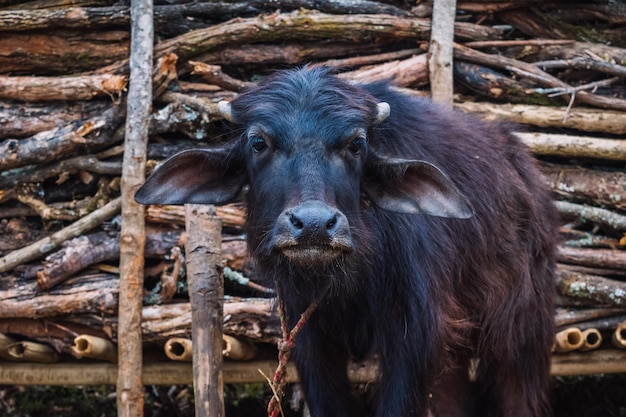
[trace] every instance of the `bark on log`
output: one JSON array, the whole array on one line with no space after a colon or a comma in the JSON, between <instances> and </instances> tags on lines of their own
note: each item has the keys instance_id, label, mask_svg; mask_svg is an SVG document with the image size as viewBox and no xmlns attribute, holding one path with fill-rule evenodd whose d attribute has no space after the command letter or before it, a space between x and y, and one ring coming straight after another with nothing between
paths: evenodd
<instances>
[{"instance_id":1,"label":"bark on log","mask_svg":"<svg viewBox=\"0 0 626 417\"><path fill-rule=\"evenodd\" d=\"M620 231L626 230L626 216L615 213L611 211L586 205L576 204L562 201L558 201L554 203L564 218L575 217L581 219L588 220L608 228Z\"/></svg>"},{"instance_id":2,"label":"bark on log","mask_svg":"<svg viewBox=\"0 0 626 417\"><path fill-rule=\"evenodd\" d=\"M121 198L117 198L104 206L75 222L69 226L28 246L12 252L0 259L0 273L8 271L19 265L33 260L59 247L62 243L98 226L118 213L121 207Z\"/></svg>"},{"instance_id":3,"label":"bark on log","mask_svg":"<svg viewBox=\"0 0 626 417\"><path fill-rule=\"evenodd\" d=\"M563 263L576 264L586 266L590 266L611 269L622 270L626 269L626 251L599 249L584 249L561 246L558 252L558 260Z\"/></svg>"},{"instance_id":4,"label":"bark on log","mask_svg":"<svg viewBox=\"0 0 626 417\"><path fill-rule=\"evenodd\" d=\"M153 5L151 0L139 0L131 2L131 39L129 89L127 99L127 115L125 126L124 154L121 187L122 200L121 215L120 262L120 293L118 315L120 332L124 337L118 340L119 369L116 387L117 399L117 406L120 417L139 417L143 415L143 395L142 367L143 359L141 317L144 277L144 250L146 241L144 208L134 200L134 193L145 180L149 121L152 108L153 90L153 48L154 40L153 17ZM170 61L164 54L157 64L158 69L164 61ZM167 78L167 65L165 72L158 71Z\"/></svg>"},{"instance_id":5,"label":"bark on log","mask_svg":"<svg viewBox=\"0 0 626 417\"><path fill-rule=\"evenodd\" d=\"M542 164L541 168L542 172L547 178L549 184L553 192L560 196L570 200L607 208L613 208L619 210L626 211L626 175L622 172L611 172L595 170L577 167Z\"/></svg>"},{"instance_id":6,"label":"bark on log","mask_svg":"<svg viewBox=\"0 0 626 417\"><path fill-rule=\"evenodd\" d=\"M498 104L483 102L474 102L467 101L454 103L456 108L469 113L476 114L487 120L506 119L518 123L541 127L551 127L572 129L587 132L600 132L618 135L626 135L626 113L619 111L602 110L590 108L575 107L568 111L567 107L540 106L504 103Z\"/></svg>"},{"instance_id":7,"label":"bark on log","mask_svg":"<svg viewBox=\"0 0 626 417\"><path fill-rule=\"evenodd\" d=\"M555 317L555 323L557 327L566 326L601 318L625 314L626 312L623 308L592 308L588 309L558 308Z\"/></svg>"},{"instance_id":8,"label":"bark on log","mask_svg":"<svg viewBox=\"0 0 626 417\"><path fill-rule=\"evenodd\" d=\"M0 44L0 73L5 74L22 73L44 75L55 75L68 74L98 69L105 65L109 65L128 57L129 47L128 31L107 31L93 32L58 30L43 34L33 33L2 33L3 40Z\"/></svg>"},{"instance_id":9,"label":"bark on log","mask_svg":"<svg viewBox=\"0 0 626 417\"><path fill-rule=\"evenodd\" d=\"M584 301L590 301L596 305L616 307L622 307L626 306L626 283L597 276L585 275L563 269L560 269L557 274L556 284L560 293L571 298Z\"/></svg>"},{"instance_id":10,"label":"bark on log","mask_svg":"<svg viewBox=\"0 0 626 417\"><path fill-rule=\"evenodd\" d=\"M190 302L192 309L192 326L195 412L198 417L223 417L225 413L224 405L222 368L223 360L222 350L224 309L222 302L224 295L224 285L222 272L221 245L221 235L222 225L213 206L192 204L194 205L185 205L187 241L185 245L187 256L187 268Z\"/></svg>"},{"instance_id":11,"label":"bark on log","mask_svg":"<svg viewBox=\"0 0 626 417\"><path fill-rule=\"evenodd\" d=\"M99 96L108 96L115 99L125 90L127 82L126 77L121 75L105 74L96 75L53 77L29 77L25 76L15 77L0 76L0 99L9 99L28 102L47 101L83 100L90 100Z\"/></svg>"},{"instance_id":12,"label":"bark on log","mask_svg":"<svg viewBox=\"0 0 626 417\"><path fill-rule=\"evenodd\" d=\"M604 159L610 161L626 161L626 141L622 140L602 139L590 137L574 136L557 134L531 133L519 132L517 134L527 146L529 146L532 152L538 155L555 156L566 158L583 158Z\"/></svg>"},{"instance_id":13,"label":"bark on log","mask_svg":"<svg viewBox=\"0 0 626 417\"><path fill-rule=\"evenodd\" d=\"M451 107L453 100L453 50L454 24L456 13L456 0L440 0L434 3L432 15L432 26L429 50L429 59L428 63L431 89L431 96L434 101L438 102L447 107Z\"/></svg>"}]
</instances>

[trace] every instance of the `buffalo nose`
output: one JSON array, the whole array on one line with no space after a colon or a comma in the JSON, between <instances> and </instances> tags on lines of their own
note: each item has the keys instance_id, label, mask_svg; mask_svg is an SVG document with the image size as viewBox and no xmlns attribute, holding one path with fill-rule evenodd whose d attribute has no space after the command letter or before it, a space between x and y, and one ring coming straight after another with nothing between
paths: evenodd
<instances>
[{"instance_id":1,"label":"buffalo nose","mask_svg":"<svg viewBox=\"0 0 626 417\"><path fill-rule=\"evenodd\" d=\"M347 226L347 221L344 216L340 212L329 207L320 201L310 201L302 204L284 213L285 219L288 224L294 238L302 242L313 243L326 243L331 240Z\"/></svg>"}]
</instances>

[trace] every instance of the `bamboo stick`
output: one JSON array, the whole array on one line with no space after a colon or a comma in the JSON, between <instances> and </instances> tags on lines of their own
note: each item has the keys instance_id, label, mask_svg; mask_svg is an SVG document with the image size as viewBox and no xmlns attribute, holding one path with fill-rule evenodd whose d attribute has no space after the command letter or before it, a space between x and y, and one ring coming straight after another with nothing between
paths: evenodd
<instances>
[{"instance_id":1,"label":"bamboo stick","mask_svg":"<svg viewBox=\"0 0 626 417\"><path fill-rule=\"evenodd\" d=\"M555 337L555 346L554 351L558 353L562 353L569 352L576 350L583 346L584 342L582 332L577 328L568 328L557 333Z\"/></svg>"},{"instance_id":2,"label":"bamboo stick","mask_svg":"<svg viewBox=\"0 0 626 417\"><path fill-rule=\"evenodd\" d=\"M72 352L75 357L80 358L86 357L95 359L104 360L111 362L117 362L117 351L115 345L110 340L90 335L79 335L74 340L74 344L72 347Z\"/></svg>"},{"instance_id":3,"label":"bamboo stick","mask_svg":"<svg viewBox=\"0 0 626 417\"><path fill-rule=\"evenodd\" d=\"M14 339L2 333L0 333L0 357L1 359L10 360L15 360L15 358L9 354L8 349L9 346L15 343Z\"/></svg>"},{"instance_id":4,"label":"bamboo stick","mask_svg":"<svg viewBox=\"0 0 626 417\"><path fill-rule=\"evenodd\" d=\"M597 349L602 344L603 338L599 330L594 328L590 328L582 331L583 344L579 349L579 350L584 352Z\"/></svg>"},{"instance_id":5,"label":"bamboo stick","mask_svg":"<svg viewBox=\"0 0 626 417\"><path fill-rule=\"evenodd\" d=\"M223 335L223 348L222 352L223 356L233 360L249 361L255 358L258 352L258 350L254 344L248 340L234 337L227 335Z\"/></svg>"},{"instance_id":6,"label":"bamboo stick","mask_svg":"<svg viewBox=\"0 0 626 417\"><path fill-rule=\"evenodd\" d=\"M8 346L7 350L10 356L18 360L27 362L48 363L57 362L59 358L57 352L49 345L39 343L26 341L14 343Z\"/></svg>"},{"instance_id":7,"label":"bamboo stick","mask_svg":"<svg viewBox=\"0 0 626 417\"><path fill-rule=\"evenodd\" d=\"M167 340L164 346L164 351L167 357L172 360L177 361L192 362L192 340L185 338L172 338Z\"/></svg>"},{"instance_id":8,"label":"bamboo stick","mask_svg":"<svg viewBox=\"0 0 626 417\"><path fill-rule=\"evenodd\" d=\"M617 327L614 332L612 336L612 342L615 347L622 349L626 349L626 322L621 322Z\"/></svg>"}]
</instances>

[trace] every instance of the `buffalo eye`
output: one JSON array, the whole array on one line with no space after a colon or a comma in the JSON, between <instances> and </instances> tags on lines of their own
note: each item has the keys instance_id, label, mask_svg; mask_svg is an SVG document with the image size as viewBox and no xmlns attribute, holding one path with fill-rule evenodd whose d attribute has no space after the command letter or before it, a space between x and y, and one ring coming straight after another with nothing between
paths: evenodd
<instances>
[{"instance_id":1,"label":"buffalo eye","mask_svg":"<svg viewBox=\"0 0 626 417\"><path fill-rule=\"evenodd\" d=\"M362 137L357 137L353 139L349 142L348 149L351 153L355 155L359 155L361 152L365 144L365 139Z\"/></svg>"},{"instance_id":2,"label":"buffalo eye","mask_svg":"<svg viewBox=\"0 0 626 417\"><path fill-rule=\"evenodd\" d=\"M262 137L256 137L251 140L251 145L254 153L259 153L265 150L268 146L264 138Z\"/></svg>"}]
</instances>

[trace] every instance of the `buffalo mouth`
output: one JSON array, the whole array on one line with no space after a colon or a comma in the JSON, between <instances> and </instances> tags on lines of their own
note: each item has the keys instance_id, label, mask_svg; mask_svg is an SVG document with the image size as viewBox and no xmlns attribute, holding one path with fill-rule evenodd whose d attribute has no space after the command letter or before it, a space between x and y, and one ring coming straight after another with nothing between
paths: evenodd
<instances>
[{"instance_id":1,"label":"buffalo mouth","mask_svg":"<svg viewBox=\"0 0 626 417\"><path fill-rule=\"evenodd\" d=\"M336 260L342 256L352 252L352 247L345 245L290 245L280 248L281 252L287 257L290 262L305 267L325 266Z\"/></svg>"}]
</instances>

